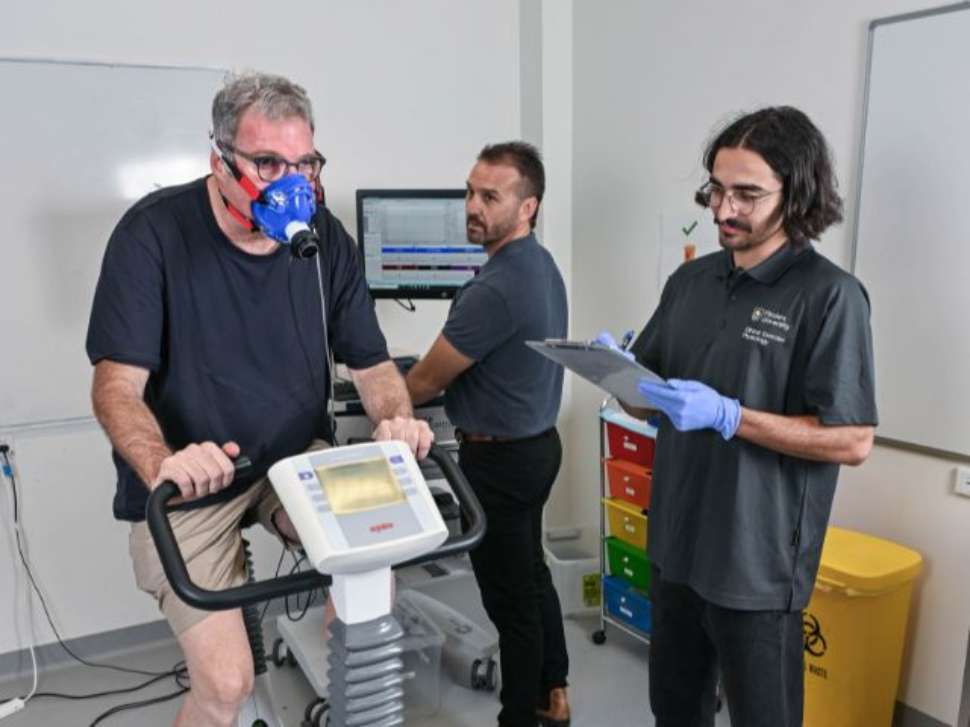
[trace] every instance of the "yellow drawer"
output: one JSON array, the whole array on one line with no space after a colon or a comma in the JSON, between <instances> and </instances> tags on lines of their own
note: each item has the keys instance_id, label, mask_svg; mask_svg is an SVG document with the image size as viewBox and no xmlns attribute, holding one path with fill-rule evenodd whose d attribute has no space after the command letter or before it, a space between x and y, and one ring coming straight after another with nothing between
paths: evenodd
<instances>
[{"instance_id":1,"label":"yellow drawer","mask_svg":"<svg viewBox=\"0 0 970 727\"><path fill-rule=\"evenodd\" d=\"M609 525L609 534L629 544L634 547L645 551L647 542L647 516L636 506L626 501L614 498L603 498Z\"/></svg>"}]
</instances>

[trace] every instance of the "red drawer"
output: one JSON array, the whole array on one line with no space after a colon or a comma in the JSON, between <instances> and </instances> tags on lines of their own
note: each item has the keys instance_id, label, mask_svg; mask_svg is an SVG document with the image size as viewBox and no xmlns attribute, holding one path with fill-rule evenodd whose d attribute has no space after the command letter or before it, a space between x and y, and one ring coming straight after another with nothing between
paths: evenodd
<instances>
[{"instance_id":1,"label":"red drawer","mask_svg":"<svg viewBox=\"0 0 970 727\"><path fill-rule=\"evenodd\" d=\"M652 473L648 468L620 459L607 459L606 464L610 496L629 502L645 510L649 509L652 480Z\"/></svg>"},{"instance_id":2,"label":"red drawer","mask_svg":"<svg viewBox=\"0 0 970 727\"><path fill-rule=\"evenodd\" d=\"M611 457L628 461L650 468L653 463L655 447L654 439L622 427L611 422L606 422L609 445L609 452Z\"/></svg>"}]
</instances>

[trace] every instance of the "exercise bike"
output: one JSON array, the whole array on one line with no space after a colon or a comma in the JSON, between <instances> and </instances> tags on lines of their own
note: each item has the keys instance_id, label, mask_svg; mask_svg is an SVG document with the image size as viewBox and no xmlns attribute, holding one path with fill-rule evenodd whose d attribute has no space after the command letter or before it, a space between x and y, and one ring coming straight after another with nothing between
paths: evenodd
<instances>
[{"instance_id":1,"label":"exercise bike","mask_svg":"<svg viewBox=\"0 0 970 727\"><path fill-rule=\"evenodd\" d=\"M248 583L218 592L201 588L192 582L167 519L167 503L181 493L173 482L162 483L150 494L146 517L165 572L176 594L191 606L206 610L242 609L254 661L256 677L253 692L241 711L238 727L284 727L271 693L257 603L328 586L338 616L329 629L329 700L313 715L308 714L304 724L338 727L394 727L405 724L403 696L402 628L391 614L393 568L435 560L468 551L480 543L485 531L485 515L469 484L448 452L434 444L428 456L439 468L458 499L468 526L464 532L451 538L413 454L403 442L389 441L358 444L302 454L280 460L269 469L269 478L299 535L308 560L316 570L255 582Z\"/></svg>"}]
</instances>

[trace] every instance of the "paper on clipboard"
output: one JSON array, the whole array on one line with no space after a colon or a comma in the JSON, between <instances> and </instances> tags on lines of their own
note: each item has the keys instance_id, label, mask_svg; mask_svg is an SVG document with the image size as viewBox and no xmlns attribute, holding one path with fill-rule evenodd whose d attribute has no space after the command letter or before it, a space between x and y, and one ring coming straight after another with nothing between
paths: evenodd
<instances>
[{"instance_id":1,"label":"paper on clipboard","mask_svg":"<svg viewBox=\"0 0 970 727\"><path fill-rule=\"evenodd\" d=\"M638 384L643 378L664 383L663 378L636 362L631 360L616 350L602 344L556 339L548 339L544 341L525 341L526 345L546 357L561 365L602 389L612 394L622 401L632 405L652 408L654 406L638 391Z\"/></svg>"}]
</instances>

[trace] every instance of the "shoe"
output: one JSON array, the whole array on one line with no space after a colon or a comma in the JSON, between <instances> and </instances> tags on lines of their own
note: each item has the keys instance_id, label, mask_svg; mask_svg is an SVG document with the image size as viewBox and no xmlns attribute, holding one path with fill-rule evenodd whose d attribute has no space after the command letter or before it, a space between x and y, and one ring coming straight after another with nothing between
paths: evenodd
<instances>
[{"instance_id":1,"label":"shoe","mask_svg":"<svg viewBox=\"0 0 970 727\"><path fill-rule=\"evenodd\" d=\"M548 697L548 708L536 710L540 727L570 727L571 720L566 688L562 687L558 687L550 690Z\"/></svg>"}]
</instances>

